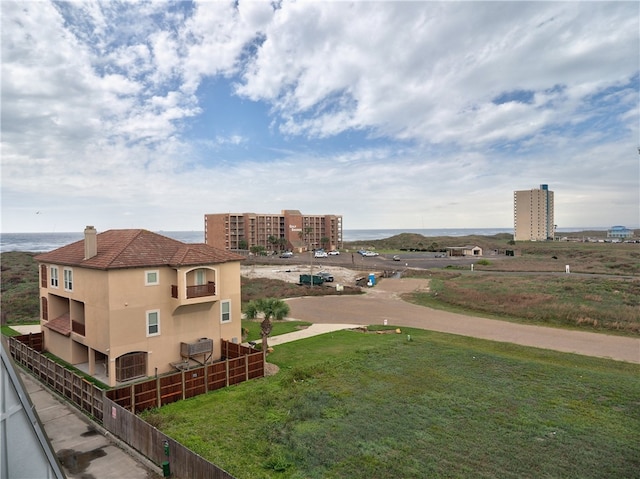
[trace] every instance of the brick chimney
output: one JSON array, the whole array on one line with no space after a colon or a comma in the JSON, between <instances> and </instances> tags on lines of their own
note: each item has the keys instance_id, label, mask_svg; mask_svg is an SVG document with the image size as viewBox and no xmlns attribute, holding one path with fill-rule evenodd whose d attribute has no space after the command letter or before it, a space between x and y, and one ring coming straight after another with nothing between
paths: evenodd
<instances>
[{"instance_id":1,"label":"brick chimney","mask_svg":"<svg viewBox=\"0 0 640 479\"><path fill-rule=\"evenodd\" d=\"M84 255L84 259L87 260L97 255L97 232L94 226L86 226L84 233L84 249L85 253Z\"/></svg>"}]
</instances>

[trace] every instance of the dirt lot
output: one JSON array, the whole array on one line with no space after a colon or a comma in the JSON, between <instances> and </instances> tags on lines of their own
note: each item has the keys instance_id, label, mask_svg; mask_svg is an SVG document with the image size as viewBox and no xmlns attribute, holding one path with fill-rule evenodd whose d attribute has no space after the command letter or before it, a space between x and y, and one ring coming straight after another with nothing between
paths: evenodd
<instances>
[{"instance_id":1,"label":"dirt lot","mask_svg":"<svg viewBox=\"0 0 640 479\"><path fill-rule=\"evenodd\" d=\"M300 274L310 274L310 266L299 264L285 265L243 265L241 268L241 275L248 278L262 278L277 279L293 283L298 283ZM357 277L365 276L363 272L355 271L343 267L330 265L313 265L313 275L321 271L327 272L334 276L334 284L354 285Z\"/></svg>"}]
</instances>

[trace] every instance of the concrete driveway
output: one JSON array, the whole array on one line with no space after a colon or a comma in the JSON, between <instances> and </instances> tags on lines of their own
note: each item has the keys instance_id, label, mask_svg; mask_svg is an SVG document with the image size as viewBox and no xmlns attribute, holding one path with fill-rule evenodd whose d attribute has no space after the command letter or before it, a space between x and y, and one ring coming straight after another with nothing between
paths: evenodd
<instances>
[{"instance_id":1,"label":"concrete driveway","mask_svg":"<svg viewBox=\"0 0 640 479\"><path fill-rule=\"evenodd\" d=\"M428 280L407 278L384 279L376 286L367 290L366 294L358 296L331 296L294 298L287 300L291 310L288 318L317 323L340 324L345 323L362 325L383 324L385 320L391 325L417 328L553 350L635 363L640 363L640 339L603 334L526 325L447 312L410 304L400 299L400 294L417 290L428 290Z\"/></svg>"}]
</instances>

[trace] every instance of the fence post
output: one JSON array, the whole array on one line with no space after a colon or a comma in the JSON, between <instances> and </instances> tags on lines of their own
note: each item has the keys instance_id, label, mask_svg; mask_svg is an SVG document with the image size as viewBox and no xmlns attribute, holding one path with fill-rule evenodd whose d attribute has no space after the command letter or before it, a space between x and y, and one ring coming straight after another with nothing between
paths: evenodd
<instances>
[{"instance_id":1,"label":"fence post","mask_svg":"<svg viewBox=\"0 0 640 479\"><path fill-rule=\"evenodd\" d=\"M161 406L161 397L160 378L159 378L156 373L156 391L157 407L160 408Z\"/></svg>"},{"instance_id":2,"label":"fence post","mask_svg":"<svg viewBox=\"0 0 640 479\"><path fill-rule=\"evenodd\" d=\"M225 361L226 373L226 387L230 386L229 385L229 360L228 357Z\"/></svg>"},{"instance_id":3,"label":"fence post","mask_svg":"<svg viewBox=\"0 0 640 479\"><path fill-rule=\"evenodd\" d=\"M245 366L245 381L248 381L249 379L249 364L248 355L245 354L244 356Z\"/></svg>"},{"instance_id":4,"label":"fence post","mask_svg":"<svg viewBox=\"0 0 640 479\"><path fill-rule=\"evenodd\" d=\"M131 411L134 415L135 413L135 389L133 383L130 387L131 403Z\"/></svg>"},{"instance_id":5,"label":"fence post","mask_svg":"<svg viewBox=\"0 0 640 479\"><path fill-rule=\"evenodd\" d=\"M205 363L204 370L205 391L205 395L208 391L208 373L209 365Z\"/></svg>"},{"instance_id":6,"label":"fence post","mask_svg":"<svg viewBox=\"0 0 640 479\"><path fill-rule=\"evenodd\" d=\"M185 397L185 371L183 370L181 370L181 384L182 398L184 401Z\"/></svg>"}]
</instances>

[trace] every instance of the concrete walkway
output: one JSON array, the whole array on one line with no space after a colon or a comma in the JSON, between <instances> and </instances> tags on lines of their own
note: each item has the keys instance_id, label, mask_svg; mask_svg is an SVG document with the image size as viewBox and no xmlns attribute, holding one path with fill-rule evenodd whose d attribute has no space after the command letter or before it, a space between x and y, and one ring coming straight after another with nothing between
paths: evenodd
<instances>
[{"instance_id":1,"label":"concrete walkway","mask_svg":"<svg viewBox=\"0 0 640 479\"><path fill-rule=\"evenodd\" d=\"M19 368L17 369L39 417L56 455L63 466L63 470L67 478L126 479L151 479L162 477L160 468L133 451L83 415L72 406L64 402L30 375Z\"/></svg>"},{"instance_id":2,"label":"concrete walkway","mask_svg":"<svg viewBox=\"0 0 640 479\"><path fill-rule=\"evenodd\" d=\"M358 325L383 324L386 319L389 325L418 328L540 348L636 363L640 363L640 338L636 338L520 324L441 311L412 304L400 299L401 294L417 290L428 290L428 280L408 278L385 279L362 295L356 295L293 298L286 301L291 309L289 317L308 322L339 325L343 324Z\"/></svg>"},{"instance_id":3,"label":"concrete walkway","mask_svg":"<svg viewBox=\"0 0 640 479\"><path fill-rule=\"evenodd\" d=\"M314 323L307 328L297 331L271 337L268 338L268 345L273 346L301 339L345 329L349 329L361 327L361 325L355 324L330 324ZM259 340L255 342L261 342Z\"/></svg>"}]
</instances>

